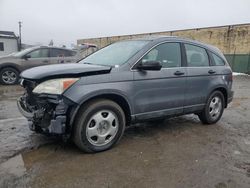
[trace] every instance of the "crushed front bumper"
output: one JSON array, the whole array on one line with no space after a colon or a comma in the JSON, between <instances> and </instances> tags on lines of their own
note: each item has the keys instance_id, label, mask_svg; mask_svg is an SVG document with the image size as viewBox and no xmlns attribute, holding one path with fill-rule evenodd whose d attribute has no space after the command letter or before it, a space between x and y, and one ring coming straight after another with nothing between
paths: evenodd
<instances>
[{"instance_id":1,"label":"crushed front bumper","mask_svg":"<svg viewBox=\"0 0 250 188\"><path fill-rule=\"evenodd\" d=\"M66 134L67 128L66 129L68 111L71 105L69 101L65 102L66 101L61 98L55 97L54 98L44 97L40 100L40 98L37 98L39 104L41 105L33 105L33 106L28 103L27 96L24 95L19 98L18 97L17 104L18 108L22 115L28 119L30 129L37 132L51 134Z\"/></svg>"}]
</instances>

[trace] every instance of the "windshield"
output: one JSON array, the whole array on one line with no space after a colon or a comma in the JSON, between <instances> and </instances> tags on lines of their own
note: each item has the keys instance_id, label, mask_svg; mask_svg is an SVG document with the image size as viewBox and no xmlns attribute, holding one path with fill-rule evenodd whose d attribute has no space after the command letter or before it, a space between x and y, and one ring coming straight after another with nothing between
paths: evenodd
<instances>
[{"instance_id":1,"label":"windshield","mask_svg":"<svg viewBox=\"0 0 250 188\"><path fill-rule=\"evenodd\" d=\"M100 50L80 61L79 63L95 64L99 65L114 66L118 66L125 63L134 55L146 45L149 41L121 41L123 42L118 42L110 45Z\"/></svg>"},{"instance_id":2,"label":"windshield","mask_svg":"<svg viewBox=\"0 0 250 188\"><path fill-rule=\"evenodd\" d=\"M14 56L19 57L20 57L33 50L35 48L28 48L26 49L21 51L14 54Z\"/></svg>"}]
</instances>

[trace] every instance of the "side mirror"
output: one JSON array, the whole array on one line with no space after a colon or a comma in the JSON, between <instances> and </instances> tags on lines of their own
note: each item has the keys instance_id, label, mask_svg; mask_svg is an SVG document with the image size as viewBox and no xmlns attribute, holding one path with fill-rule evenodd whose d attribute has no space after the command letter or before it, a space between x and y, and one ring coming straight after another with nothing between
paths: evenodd
<instances>
[{"instance_id":1,"label":"side mirror","mask_svg":"<svg viewBox=\"0 0 250 188\"><path fill-rule=\"evenodd\" d=\"M23 59L27 60L28 59L32 57L29 55L25 55L24 54Z\"/></svg>"},{"instance_id":2,"label":"side mirror","mask_svg":"<svg viewBox=\"0 0 250 188\"><path fill-rule=\"evenodd\" d=\"M140 63L137 65L137 69L140 70L148 70L157 71L161 70L162 66L160 62L158 61L148 61L144 63Z\"/></svg>"}]
</instances>

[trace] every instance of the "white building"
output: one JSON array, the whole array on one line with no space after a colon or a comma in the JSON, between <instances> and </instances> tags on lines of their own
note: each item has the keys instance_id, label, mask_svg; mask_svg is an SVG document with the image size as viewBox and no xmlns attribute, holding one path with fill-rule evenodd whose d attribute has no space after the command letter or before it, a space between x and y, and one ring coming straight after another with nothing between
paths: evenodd
<instances>
[{"instance_id":1,"label":"white building","mask_svg":"<svg viewBox=\"0 0 250 188\"><path fill-rule=\"evenodd\" d=\"M8 31L0 31L0 56L2 56L7 55L11 53L19 51L18 50L18 38L15 34L14 32Z\"/></svg>"}]
</instances>

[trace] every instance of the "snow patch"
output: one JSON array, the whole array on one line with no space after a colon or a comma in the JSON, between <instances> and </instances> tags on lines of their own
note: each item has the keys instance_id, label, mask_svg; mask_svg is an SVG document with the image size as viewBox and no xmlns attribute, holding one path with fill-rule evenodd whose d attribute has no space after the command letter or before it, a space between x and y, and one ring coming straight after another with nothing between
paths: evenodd
<instances>
[{"instance_id":1,"label":"snow patch","mask_svg":"<svg viewBox=\"0 0 250 188\"><path fill-rule=\"evenodd\" d=\"M243 73L233 72L233 76L250 76L249 74Z\"/></svg>"}]
</instances>

